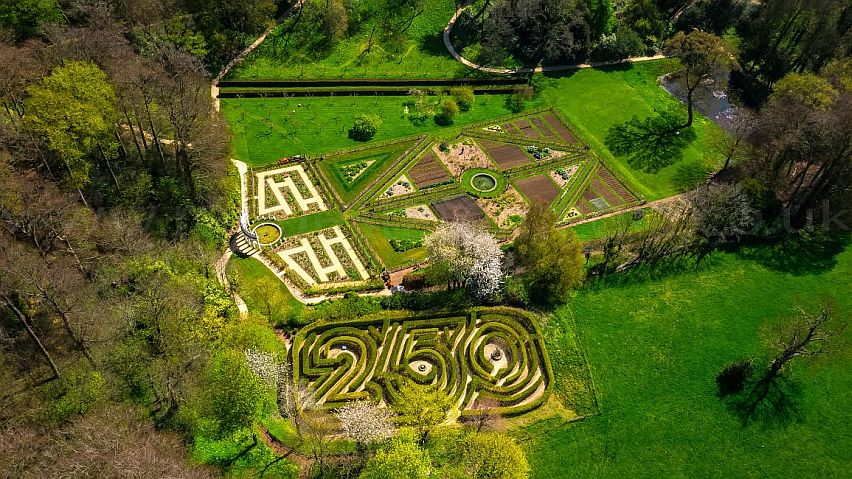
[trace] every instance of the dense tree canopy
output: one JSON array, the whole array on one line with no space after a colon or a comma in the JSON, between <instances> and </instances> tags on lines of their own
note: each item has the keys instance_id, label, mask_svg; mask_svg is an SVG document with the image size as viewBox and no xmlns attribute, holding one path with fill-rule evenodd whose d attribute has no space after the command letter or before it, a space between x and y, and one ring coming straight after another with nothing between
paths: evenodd
<instances>
[{"instance_id":1,"label":"dense tree canopy","mask_svg":"<svg viewBox=\"0 0 852 479\"><path fill-rule=\"evenodd\" d=\"M57 68L38 84L29 87L25 120L30 124L33 131L44 138L47 146L67 168L70 175L70 183L77 188L85 186L90 182L89 172L93 158L100 153L112 155L113 144L112 129L117 116L114 106L115 94L104 73L94 64L83 62L69 62L65 65Z\"/></svg>"},{"instance_id":2,"label":"dense tree canopy","mask_svg":"<svg viewBox=\"0 0 852 479\"><path fill-rule=\"evenodd\" d=\"M525 271L524 275L528 284L530 299L540 304L546 304L559 301L565 298L569 292L581 282L584 276L583 266L582 245L571 230L563 231L556 229L556 216L544 205L534 205L528 214L515 243L519 261Z\"/></svg>"},{"instance_id":3,"label":"dense tree canopy","mask_svg":"<svg viewBox=\"0 0 852 479\"><path fill-rule=\"evenodd\" d=\"M500 63L509 53L527 64L548 63L570 63L584 59L589 47L591 32L589 26L586 22L587 8L585 1L569 0L498 0L493 5L483 27L483 53L490 61ZM598 28L605 29L605 25Z\"/></svg>"}]
</instances>

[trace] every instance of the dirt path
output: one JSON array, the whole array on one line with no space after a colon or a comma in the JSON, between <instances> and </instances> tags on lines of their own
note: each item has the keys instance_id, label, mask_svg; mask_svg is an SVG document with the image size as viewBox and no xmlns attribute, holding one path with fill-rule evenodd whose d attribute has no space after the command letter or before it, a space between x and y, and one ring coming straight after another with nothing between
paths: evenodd
<instances>
[{"instance_id":1,"label":"dirt path","mask_svg":"<svg viewBox=\"0 0 852 479\"><path fill-rule=\"evenodd\" d=\"M451 32L456 22L461 15L473 2L469 0L461 4L444 29L443 36L444 45L452 56L460 63L470 68L489 73L500 74L537 73L545 72L566 71L627 63L632 63L667 58L663 55L632 57L623 60L606 62L597 62L577 64L531 67L514 69L504 68L487 67L473 62L465 58L460 54L456 50L452 44L450 37Z\"/></svg>"},{"instance_id":2,"label":"dirt path","mask_svg":"<svg viewBox=\"0 0 852 479\"><path fill-rule=\"evenodd\" d=\"M306 456L280 442L271 436L267 429L262 425L259 424L258 427L260 431L261 439L269 448L273 450L275 454L296 464L299 468L299 475L300 479L305 479L309 477L310 472L313 459Z\"/></svg>"}]
</instances>

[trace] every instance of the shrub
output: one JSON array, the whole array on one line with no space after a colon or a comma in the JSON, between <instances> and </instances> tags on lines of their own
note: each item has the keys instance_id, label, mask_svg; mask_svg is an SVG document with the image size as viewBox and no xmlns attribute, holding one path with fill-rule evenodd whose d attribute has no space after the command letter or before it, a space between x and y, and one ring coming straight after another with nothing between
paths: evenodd
<instances>
[{"instance_id":1,"label":"shrub","mask_svg":"<svg viewBox=\"0 0 852 479\"><path fill-rule=\"evenodd\" d=\"M425 287L425 279L423 273L409 273L404 276L402 281L402 285L408 290L412 290L421 289Z\"/></svg>"},{"instance_id":2,"label":"shrub","mask_svg":"<svg viewBox=\"0 0 852 479\"><path fill-rule=\"evenodd\" d=\"M471 108L475 101L475 96L473 88L468 86L458 86L450 89L450 93L453 97L462 111L467 111Z\"/></svg>"},{"instance_id":3,"label":"shrub","mask_svg":"<svg viewBox=\"0 0 852 479\"><path fill-rule=\"evenodd\" d=\"M513 88L513 92L507 99L507 106L512 112L517 113L522 111L525 107L526 102L530 101L534 96L534 90L532 86L528 85L519 85Z\"/></svg>"},{"instance_id":4,"label":"shrub","mask_svg":"<svg viewBox=\"0 0 852 479\"><path fill-rule=\"evenodd\" d=\"M437 124L444 125L448 125L452 124L454 119L458 114L460 110L458 105L454 99L447 97L442 100L439 109L439 113L434 117Z\"/></svg>"},{"instance_id":5,"label":"shrub","mask_svg":"<svg viewBox=\"0 0 852 479\"><path fill-rule=\"evenodd\" d=\"M616 61L625 59L631 56L644 54L644 44L638 34L628 28L624 28L617 32L607 35L602 35L600 40L595 45L591 54L592 59L596 61Z\"/></svg>"},{"instance_id":6,"label":"shrub","mask_svg":"<svg viewBox=\"0 0 852 479\"><path fill-rule=\"evenodd\" d=\"M52 399L48 412L49 418L54 421L62 423L77 415L84 414L105 397L106 391L106 382L102 374L97 371L88 371L83 368L76 368L67 372L63 377L46 388L46 395Z\"/></svg>"},{"instance_id":7,"label":"shrub","mask_svg":"<svg viewBox=\"0 0 852 479\"><path fill-rule=\"evenodd\" d=\"M412 249L417 248L422 246L422 241L405 239L390 239L389 242L395 252L403 252L408 251Z\"/></svg>"},{"instance_id":8,"label":"shrub","mask_svg":"<svg viewBox=\"0 0 852 479\"><path fill-rule=\"evenodd\" d=\"M753 367L750 359L741 359L727 365L718 375L716 379L718 390L720 396L725 396L742 392L746 383L750 378L753 372Z\"/></svg>"},{"instance_id":9,"label":"shrub","mask_svg":"<svg viewBox=\"0 0 852 479\"><path fill-rule=\"evenodd\" d=\"M355 123L348 133L350 138L357 141L366 141L371 139L376 134L381 123L381 118L375 115L360 114L355 117Z\"/></svg>"}]
</instances>

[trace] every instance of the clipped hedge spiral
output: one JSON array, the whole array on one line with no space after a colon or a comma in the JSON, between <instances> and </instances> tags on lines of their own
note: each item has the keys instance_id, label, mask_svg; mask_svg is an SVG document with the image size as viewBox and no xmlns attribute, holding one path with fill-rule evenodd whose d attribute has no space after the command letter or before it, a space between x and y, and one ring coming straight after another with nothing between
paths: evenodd
<instances>
[{"instance_id":1,"label":"clipped hedge spiral","mask_svg":"<svg viewBox=\"0 0 852 479\"><path fill-rule=\"evenodd\" d=\"M484 309L458 315L385 319L368 319L342 323L312 324L302 329L294 340L292 351L294 381L308 384L313 388L320 403L329 408L338 407L348 401L373 397L391 403L398 396L401 383L406 378L421 384L437 385L454 399L463 416L473 414L477 398L491 398L497 401L499 413L508 416L525 413L541 405L546 399L553 375L541 335L533 319L520 312L506 309ZM486 350L500 349L501 360L494 360Z\"/></svg>"}]
</instances>

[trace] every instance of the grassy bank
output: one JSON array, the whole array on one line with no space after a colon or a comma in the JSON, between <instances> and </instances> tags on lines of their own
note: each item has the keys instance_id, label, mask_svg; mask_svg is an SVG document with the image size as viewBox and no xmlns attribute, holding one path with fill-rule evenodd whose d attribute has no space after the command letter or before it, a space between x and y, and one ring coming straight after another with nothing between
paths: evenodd
<instances>
[{"instance_id":1,"label":"grassy bank","mask_svg":"<svg viewBox=\"0 0 852 479\"><path fill-rule=\"evenodd\" d=\"M303 34L291 36L289 40L284 39L289 28L289 22L282 25L256 50L228 74L228 79L238 80L255 79L311 79L366 78L370 79L393 78L446 78L475 76L475 72L461 65L450 56L443 44L442 32L455 10L455 2L451 0L427 0L422 14L417 17L401 38L382 38L383 29L378 19L368 21L360 27L358 32L328 48L319 48L314 43L318 29L302 24ZM375 26L378 33L372 35Z\"/></svg>"},{"instance_id":2,"label":"grassy bank","mask_svg":"<svg viewBox=\"0 0 852 479\"><path fill-rule=\"evenodd\" d=\"M259 261L252 258L244 258L234 255L228 263L227 268L228 279L237 282L237 291L246 303L250 312L262 314L273 323L279 323L300 314L303 309L302 303L295 299L284 284L264 265Z\"/></svg>"},{"instance_id":3,"label":"grassy bank","mask_svg":"<svg viewBox=\"0 0 852 479\"><path fill-rule=\"evenodd\" d=\"M682 103L658 85L657 78L676 69L678 64L673 60L661 60L605 68L587 69L559 74L540 75L538 81L542 88L541 101L560 110L590 145L637 188L649 201L670 196L683 191L689 186L682 180L694 169L717 164L720 158L711 151L710 144L713 137L723 133L720 127L702 115L697 114L693 128L697 138L682 151L682 159L653 172L645 171L645 165L631 165L628 156L614 156L606 146L606 139L611 127L626 122L634 116L643 119L667 111L685 112L685 107Z\"/></svg>"},{"instance_id":4,"label":"grassy bank","mask_svg":"<svg viewBox=\"0 0 852 479\"><path fill-rule=\"evenodd\" d=\"M772 267L767 251L721 255L707 268L661 279L582 292L559 313L573 316L597 386L601 414L539 439L528 447L528 456L536 478L573 477L845 477L852 463L848 451L851 424L845 397L852 386L852 373L846 365L852 353L848 329L842 347L834 357L812 364L798 363L792 376L800 387L798 417L785 427L753 423L745 427L716 395L714 377L726 363L741 357L759 356L764 347L758 332L767 320L791 316L795 305L817 306L821 296L832 295L837 301L836 318L849 317L852 305L848 294L852 269L852 246L811 266L811 272L798 275Z\"/></svg>"}]
</instances>

